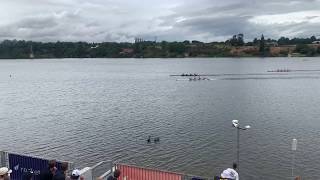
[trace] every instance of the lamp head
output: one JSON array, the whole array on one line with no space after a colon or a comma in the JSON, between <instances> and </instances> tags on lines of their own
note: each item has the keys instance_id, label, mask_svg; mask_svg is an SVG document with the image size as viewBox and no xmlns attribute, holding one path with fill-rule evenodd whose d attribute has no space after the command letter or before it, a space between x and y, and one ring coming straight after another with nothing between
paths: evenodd
<instances>
[{"instance_id":1,"label":"lamp head","mask_svg":"<svg viewBox=\"0 0 320 180\"><path fill-rule=\"evenodd\" d=\"M249 125L245 126L245 129L250 129L251 127L252 126Z\"/></svg>"},{"instance_id":2,"label":"lamp head","mask_svg":"<svg viewBox=\"0 0 320 180\"><path fill-rule=\"evenodd\" d=\"M239 126L239 121L237 120L232 120L232 123L234 127L238 128Z\"/></svg>"}]
</instances>

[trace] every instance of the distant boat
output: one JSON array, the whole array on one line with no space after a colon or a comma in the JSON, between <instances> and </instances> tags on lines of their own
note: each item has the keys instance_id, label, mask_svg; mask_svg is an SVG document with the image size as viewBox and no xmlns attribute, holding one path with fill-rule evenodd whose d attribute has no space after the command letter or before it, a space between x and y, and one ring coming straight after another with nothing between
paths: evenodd
<instances>
[{"instance_id":1,"label":"distant boat","mask_svg":"<svg viewBox=\"0 0 320 180\"><path fill-rule=\"evenodd\" d=\"M196 73L192 74L193 73L187 74L184 73L179 76L200 76L200 75Z\"/></svg>"},{"instance_id":2,"label":"distant boat","mask_svg":"<svg viewBox=\"0 0 320 180\"><path fill-rule=\"evenodd\" d=\"M176 79L176 81L213 81L217 79L205 78L207 77L202 78L198 77L200 78L190 78L180 79Z\"/></svg>"},{"instance_id":3,"label":"distant boat","mask_svg":"<svg viewBox=\"0 0 320 180\"><path fill-rule=\"evenodd\" d=\"M270 70L266 72L292 72L292 70L288 69L278 69L276 70Z\"/></svg>"}]
</instances>

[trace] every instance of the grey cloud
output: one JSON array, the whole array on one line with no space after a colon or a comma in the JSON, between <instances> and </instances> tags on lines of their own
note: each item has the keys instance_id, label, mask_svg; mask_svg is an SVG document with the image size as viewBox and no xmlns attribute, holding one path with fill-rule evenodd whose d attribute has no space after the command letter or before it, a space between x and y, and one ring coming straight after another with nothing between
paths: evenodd
<instances>
[{"instance_id":1,"label":"grey cloud","mask_svg":"<svg viewBox=\"0 0 320 180\"><path fill-rule=\"evenodd\" d=\"M58 25L57 20L52 17L46 17L40 18L42 17L38 17L34 18L27 18L23 20L22 20L16 24L16 28L20 28L35 29L48 28L52 28Z\"/></svg>"},{"instance_id":2,"label":"grey cloud","mask_svg":"<svg viewBox=\"0 0 320 180\"><path fill-rule=\"evenodd\" d=\"M46 0L31 0L27 1L19 0L12 0L4 2L0 8L0 40L7 39L21 39L43 41L88 41L92 42L111 41L133 41L134 37L138 36L147 39L155 39L173 41L186 39L191 40L196 39L204 41L224 40L238 33L244 33L246 38L251 40L252 38L260 36L262 33L271 38L277 38L282 35L293 36L308 36L316 34L320 25L317 21L320 16L320 12L318 9L320 6L320 0L271 0L267 1L255 0L231 0L227 1L209 0L178 0L174 1L166 0L159 1L155 0ZM306 15L302 22L264 24L264 22L259 23L255 23L249 20L262 15L274 15L301 12L306 12L308 11L317 11L319 14Z\"/></svg>"},{"instance_id":3,"label":"grey cloud","mask_svg":"<svg viewBox=\"0 0 320 180\"><path fill-rule=\"evenodd\" d=\"M265 25L263 24L256 24L249 21L251 18L262 15L273 15L313 10L317 10L316 4L320 5L319 3L314 0L310 0L304 1L300 0L293 3L289 0L277 1L272 0L267 2L249 1L238 1L232 4L217 4L189 11L184 10L190 5L188 5L177 8L175 14L161 18L165 21L161 25L170 24L173 28L182 29L189 31L189 34L201 34L205 33L211 35L211 39L221 39L221 37L230 37L234 34L240 33L244 33L246 38L250 40L255 37L259 37L262 33L271 38L278 38L281 36L287 36L291 37L296 36L310 36L316 34L318 34L315 27L320 27L320 23L311 23L307 21L319 17L317 16L309 16L305 17L305 21L302 23L280 24L282 23ZM181 22L175 22L180 17L184 17L185 20ZM287 34L283 33L287 31ZM207 1L208 5L209 1Z\"/></svg>"}]
</instances>

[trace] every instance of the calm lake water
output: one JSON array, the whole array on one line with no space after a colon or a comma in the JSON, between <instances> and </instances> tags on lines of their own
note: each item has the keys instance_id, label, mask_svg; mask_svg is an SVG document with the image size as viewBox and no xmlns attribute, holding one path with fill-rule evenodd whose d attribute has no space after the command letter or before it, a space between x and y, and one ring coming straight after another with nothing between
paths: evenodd
<instances>
[{"instance_id":1,"label":"calm lake water","mask_svg":"<svg viewBox=\"0 0 320 180\"><path fill-rule=\"evenodd\" d=\"M293 138L298 138L298 149L295 153L296 157L295 174L301 175L305 179L317 179L320 175L320 72L294 72L279 74L268 74L267 70L284 69L299 70L297 69L320 70L320 58L257 58L229 59L61 59L39 60L0 60L0 110L1 138L0 149L32 155L61 159L75 162L80 167L94 164L102 160L112 160L136 165L205 176L212 176L220 174L222 170L230 166L236 159L236 131L231 124L232 119L238 119L242 125L252 125L251 129L240 133L240 177L247 180L266 179L288 179L291 175L291 142ZM169 77L170 74L191 73L218 74L213 81L176 81L177 77ZM159 144L146 144L148 135L162 138Z\"/></svg>"}]
</instances>

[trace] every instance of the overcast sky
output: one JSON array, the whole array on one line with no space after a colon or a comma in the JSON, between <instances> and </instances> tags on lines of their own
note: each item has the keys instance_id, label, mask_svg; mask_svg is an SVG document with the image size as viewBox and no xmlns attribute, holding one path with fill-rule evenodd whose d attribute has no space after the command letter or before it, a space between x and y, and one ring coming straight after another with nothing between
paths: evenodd
<instances>
[{"instance_id":1,"label":"overcast sky","mask_svg":"<svg viewBox=\"0 0 320 180\"><path fill-rule=\"evenodd\" d=\"M0 0L0 40L7 39L20 39L38 41L86 41L91 42L114 41L125 41L132 42L135 36L149 40L153 40L157 37L158 41L165 40L169 41L198 40L207 42L225 40L229 38L234 34L243 33L248 41L256 37L260 37L262 33L268 38L278 38L282 36L291 37L309 37L313 35L320 35L320 0L206 0Z\"/></svg>"}]
</instances>

